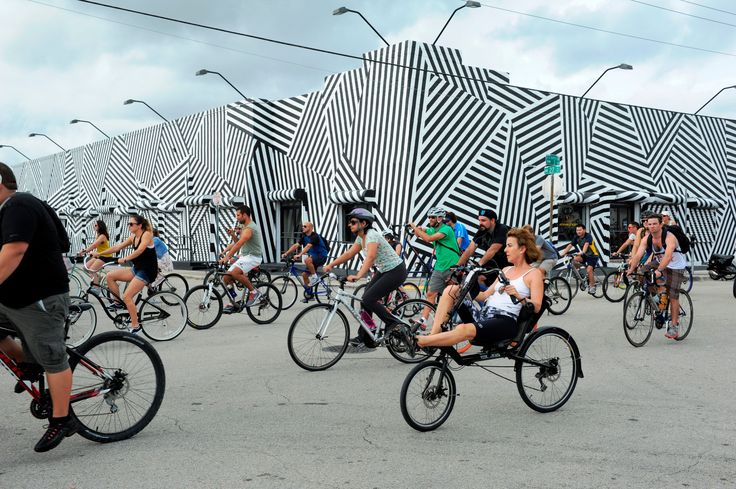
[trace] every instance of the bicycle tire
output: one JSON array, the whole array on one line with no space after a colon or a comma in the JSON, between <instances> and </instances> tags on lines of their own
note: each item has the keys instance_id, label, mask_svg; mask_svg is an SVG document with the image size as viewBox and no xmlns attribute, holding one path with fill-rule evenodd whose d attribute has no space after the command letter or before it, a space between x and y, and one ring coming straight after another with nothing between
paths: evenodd
<instances>
[{"instance_id":1,"label":"bicycle tire","mask_svg":"<svg viewBox=\"0 0 736 489\"><path fill-rule=\"evenodd\" d=\"M572 297L573 299L577 294L577 293L580 288L580 281L578 277L575 272L571 269L567 269L561 274L559 276L563 277L568 283L571 289Z\"/></svg>"},{"instance_id":2,"label":"bicycle tire","mask_svg":"<svg viewBox=\"0 0 736 489\"><path fill-rule=\"evenodd\" d=\"M685 271L681 288L688 293L692 290L693 284L693 280L692 267L688 265L685 269Z\"/></svg>"},{"instance_id":3,"label":"bicycle tire","mask_svg":"<svg viewBox=\"0 0 736 489\"><path fill-rule=\"evenodd\" d=\"M216 272L215 270L211 270L206 273L202 282L202 285L207 285L212 279Z\"/></svg>"},{"instance_id":4,"label":"bicycle tire","mask_svg":"<svg viewBox=\"0 0 736 489\"><path fill-rule=\"evenodd\" d=\"M517 389L523 401L533 410L544 413L555 411L564 405L571 397L577 383L578 375L578 364L575 351L568 336L566 339L560 330L550 329L541 331L523 343L519 353L520 357L535 360L540 363L549 362L549 367L541 367L524 362L522 358L516 360L515 365ZM560 351L552 351L555 347Z\"/></svg>"},{"instance_id":5,"label":"bicycle tire","mask_svg":"<svg viewBox=\"0 0 736 489\"><path fill-rule=\"evenodd\" d=\"M271 274L267 271L259 267L257 271L253 270L249 271L247 275L249 280L253 283L258 282L262 282L269 283L272 279Z\"/></svg>"},{"instance_id":6,"label":"bicycle tire","mask_svg":"<svg viewBox=\"0 0 736 489\"><path fill-rule=\"evenodd\" d=\"M442 363L436 360L425 362L415 366L409 373L402 384L400 399L400 403L402 415L407 424L418 431L424 432L434 430L443 424L449 417L453 409L456 397L456 386L453 374L449 369L444 368ZM424 409L424 416L414 413L415 408L419 410Z\"/></svg>"},{"instance_id":7,"label":"bicycle tire","mask_svg":"<svg viewBox=\"0 0 736 489\"><path fill-rule=\"evenodd\" d=\"M562 276L557 276L550 279L546 294L550 299L551 303L548 309L549 312L554 315L560 315L565 313L569 309L573 296L570 284Z\"/></svg>"},{"instance_id":8,"label":"bicycle tire","mask_svg":"<svg viewBox=\"0 0 736 489\"><path fill-rule=\"evenodd\" d=\"M171 292L182 298L186 295L189 289L189 286L186 278L179 274L175 273L164 274L164 280L156 286L156 291L166 291Z\"/></svg>"},{"instance_id":9,"label":"bicycle tire","mask_svg":"<svg viewBox=\"0 0 736 489\"><path fill-rule=\"evenodd\" d=\"M596 298L603 298L604 294L603 286L606 279L606 273L604 269L598 266L595 266L593 272L596 285L596 292L592 295Z\"/></svg>"},{"instance_id":10,"label":"bicycle tire","mask_svg":"<svg viewBox=\"0 0 736 489\"><path fill-rule=\"evenodd\" d=\"M282 299L282 309L287 310L295 304L299 294L299 287L295 281L291 277L284 275L275 277L270 283L280 292Z\"/></svg>"},{"instance_id":11,"label":"bicycle tire","mask_svg":"<svg viewBox=\"0 0 736 489\"><path fill-rule=\"evenodd\" d=\"M258 324L269 324L274 322L279 316L282 309L282 299L280 294L276 287L267 282L255 282L254 287L262 293L264 297L257 304L245 307L247 313L251 320Z\"/></svg>"},{"instance_id":12,"label":"bicycle tire","mask_svg":"<svg viewBox=\"0 0 736 489\"><path fill-rule=\"evenodd\" d=\"M626 295L626 290L628 286L624 278L624 272L619 270L615 270L607 274L602 285L603 294L608 301L615 303L622 301Z\"/></svg>"},{"instance_id":13,"label":"bicycle tire","mask_svg":"<svg viewBox=\"0 0 736 489\"><path fill-rule=\"evenodd\" d=\"M74 274L68 274L69 282L69 293L70 297L79 297L83 295L86 289L86 288L81 279Z\"/></svg>"},{"instance_id":14,"label":"bicycle tire","mask_svg":"<svg viewBox=\"0 0 736 489\"><path fill-rule=\"evenodd\" d=\"M387 333L385 344L389 352L394 358L403 363L419 363L428 359L434 354L434 349L428 351L420 350L412 357L407 351L406 345L399 329L395 327ZM393 315L404 321L408 325L416 325L417 318L421 318L421 313L425 307L429 307L431 311L428 323L432 324L436 307L427 301L422 299L409 299L397 305L392 312ZM431 329L425 330L417 329L417 333L425 335L430 333Z\"/></svg>"},{"instance_id":15,"label":"bicycle tire","mask_svg":"<svg viewBox=\"0 0 736 489\"><path fill-rule=\"evenodd\" d=\"M208 329L215 325L221 318L223 311L223 299L219 292L214 287L209 293L209 285L199 285L190 289L184 299L188 311L187 324L194 329L203 330Z\"/></svg>"},{"instance_id":16,"label":"bicycle tire","mask_svg":"<svg viewBox=\"0 0 736 489\"><path fill-rule=\"evenodd\" d=\"M420 288L415 284L411 282L404 282L401 287L406 295L408 299L422 299L422 294Z\"/></svg>"},{"instance_id":17,"label":"bicycle tire","mask_svg":"<svg viewBox=\"0 0 736 489\"><path fill-rule=\"evenodd\" d=\"M685 339L689 334L691 330L694 318L692 301L688 293L683 290L679 290L679 308L680 312L679 323L679 334L676 340L681 341ZM684 327L682 323L683 318L687 318L687 323ZM683 307L683 302L687 303L687 307Z\"/></svg>"},{"instance_id":18,"label":"bicycle tire","mask_svg":"<svg viewBox=\"0 0 736 489\"><path fill-rule=\"evenodd\" d=\"M354 289L353 293L351 295L358 297L356 298L351 298L351 308L358 310L362 308L360 300L362 297L366 287L368 286L368 283L364 283Z\"/></svg>"},{"instance_id":19,"label":"bicycle tire","mask_svg":"<svg viewBox=\"0 0 736 489\"><path fill-rule=\"evenodd\" d=\"M736 297L736 281L735 279L733 286L733 295L735 299Z\"/></svg>"},{"instance_id":20,"label":"bicycle tire","mask_svg":"<svg viewBox=\"0 0 736 489\"><path fill-rule=\"evenodd\" d=\"M68 317L69 323L65 343L67 347L77 348L83 344L91 338L96 330L97 320L97 314L94 308L90 308L76 312L70 312ZM88 304L84 297L71 296L70 299L70 305L81 304Z\"/></svg>"},{"instance_id":21,"label":"bicycle tire","mask_svg":"<svg viewBox=\"0 0 736 489\"><path fill-rule=\"evenodd\" d=\"M287 338L287 346L291 359L300 367L309 371L320 371L330 368L338 362L347 350L350 333L349 324L343 312L338 309L332 319L326 330L329 334L322 338L318 338L318 333L322 325L333 306L325 304L316 304L306 308L297 315L290 326ZM331 324L334 320L338 324Z\"/></svg>"},{"instance_id":22,"label":"bicycle tire","mask_svg":"<svg viewBox=\"0 0 736 489\"><path fill-rule=\"evenodd\" d=\"M337 287L336 286L331 278L325 276L317 285L310 289L313 297L318 303L329 303L332 297L332 293L333 287ZM306 289L305 291L305 298L306 296Z\"/></svg>"},{"instance_id":23,"label":"bicycle tire","mask_svg":"<svg viewBox=\"0 0 736 489\"><path fill-rule=\"evenodd\" d=\"M104 443L128 439L144 429L154 418L163 400L165 389L165 372L163 364L156 350L142 338L126 332L110 331L94 336L70 354L70 367L73 372L72 393L88 390L99 384L111 386L109 378L102 379L98 373L85 366L79 367L81 356L93 362L114 378L125 375L122 388L112 390L107 393L72 403L69 412L73 419L78 423L80 435L88 440ZM135 402L114 403L118 399L127 400L126 396L135 396ZM114 413L109 402L119 408ZM109 417L102 411L109 412Z\"/></svg>"},{"instance_id":24,"label":"bicycle tire","mask_svg":"<svg viewBox=\"0 0 736 489\"><path fill-rule=\"evenodd\" d=\"M654 318L648 301L644 292L639 291L629 297L625 304L624 311L623 326L626 339L633 347L641 347L648 341L652 334L654 323ZM647 323L647 316L649 319Z\"/></svg>"},{"instance_id":25,"label":"bicycle tire","mask_svg":"<svg viewBox=\"0 0 736 489\"><path fill-rule=\"evenodd\" d=\"M172 292L162 291L153 294L147 298L143 300L138 312L139 318L143 333L149 338L156 341L169 341L174 339L180 335L186 327L188 319L187 309L186 304L182 298Z\"/></svg>"}]
</instances>

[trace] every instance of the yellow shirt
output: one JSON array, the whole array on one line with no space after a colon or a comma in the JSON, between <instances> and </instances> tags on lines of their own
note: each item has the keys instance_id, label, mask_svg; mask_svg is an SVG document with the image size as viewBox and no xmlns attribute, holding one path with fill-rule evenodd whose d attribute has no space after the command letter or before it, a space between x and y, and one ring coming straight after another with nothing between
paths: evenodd
<instances>
[{"instance_id":1,"label":"yellow shirt","mask_svg":"<svg viewBox=\"0 0 736 489\"><path fill-rule=\"evenodd\" d=\"M99 255L108 258L114 256L111 254L103 254L103 252L109 248L110 248L109 241L106 239L96 247L96 251Z\"/></svg>"}]
</instances>

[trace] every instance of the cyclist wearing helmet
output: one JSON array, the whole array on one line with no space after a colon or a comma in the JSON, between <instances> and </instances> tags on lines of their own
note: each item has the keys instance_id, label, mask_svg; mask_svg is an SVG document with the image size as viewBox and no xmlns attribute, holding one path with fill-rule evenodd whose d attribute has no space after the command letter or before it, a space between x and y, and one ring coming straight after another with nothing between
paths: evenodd
<instances>
[{"instance_id":1,"label":"cyclist wearing helmet","mask_svg":"<svg viewBox=\"0 0 736 489\"><path fill-rule=\"evenodd\" d=\"M385 230L382 234L383 237L396 252L397 256L401 256L402 246L397 237L393 232L389 230Z\"/></svg>"},{"instance_id":2,"label":"cyclist wearing helmet","mask_svg":"<svg viewBox=\"0 0 736 489\"><path fill-rule=\"evenodd\" d=\"M361 267L357 274L347 276L347 280L353 282L365 276L370 270L372 266L376 266L377 271L365 289L361 302L362 310L361 314L366 323L370 324L370 318L374 312L386 325L387 329L398 321L381 303L381 299L400 287L407 277L407 271L403 261L391 246L372 225L375 219L372 213L362 208L356 208L348 214L350 230L357 235L356 241L347 251L325 266L324 270L327 274L333 267L347 262L355 257L358 253L363 252L365 257ZM355 346L366 343L363 336L363 330L359 328L357 336L351 339L351 344ZM365 346L373 347L372 343Z\"/></svg>"},{"instance_id":3,"label":"cyclist wearing helmet","mask_svg":"<svg viewBox=\"0 0 736 489\"><path fill-rule=\"evenodd\" d=\"M433 245L436 258L433 271L429 280L426 300L433 304L436 302L437 295L443 291L446 283L453 272L449 269L456 264L461 254L453 229L443 222L447 212L442 208L436 207L429 210L428 215L429 226L424 230L413 223L408 224L417 237ZM430 311L428 307L422 313L422 321L425 323Z\"/></svg>"}]
</instances>

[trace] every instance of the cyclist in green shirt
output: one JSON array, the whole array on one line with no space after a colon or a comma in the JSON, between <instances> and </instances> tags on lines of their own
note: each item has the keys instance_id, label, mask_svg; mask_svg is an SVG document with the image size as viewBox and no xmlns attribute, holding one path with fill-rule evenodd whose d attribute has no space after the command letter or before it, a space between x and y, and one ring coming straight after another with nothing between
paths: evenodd
<instances>
[{"instance_id":1,"label":"cyclist in green shirt","mask_svg":"<svg viewBox=\"0 0 736 489\"><path fill-rule=\"evenodd\" d=\"M435 258L434 268L429 280L426 300L434 304L439 293L443 291L446 283L452 273L450 267L456 265L461 255L454 231L450 226L444 223L446 212L444 208L434 207L428 213L429 226L423 229L410 222L410 226L417 237L433 245ZM422 314L422 321L426 322L430 310L426 307Z\"/></svg>"}]
</instances>

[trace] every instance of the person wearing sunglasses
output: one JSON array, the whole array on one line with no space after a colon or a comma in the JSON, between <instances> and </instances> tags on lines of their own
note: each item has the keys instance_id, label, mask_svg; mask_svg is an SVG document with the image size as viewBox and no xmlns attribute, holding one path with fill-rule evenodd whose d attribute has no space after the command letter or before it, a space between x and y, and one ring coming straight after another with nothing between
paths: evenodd
<instances>
[{"instance_id":1,"label":"person wearing sunglasses","mask_svg":"<svg viewBox=\"0 0 736 489\"><path fill-rule=\"evenodd\" d=\"M294 252L301 246L301 251L294 255L294 260L297 261L304 255L306 255L304 262L307 269L302 275L304 285L309 288L313 287L318 283L319 279L316 273L317 268L325 264L327 260L329 251L324 238L315 232L313 223L306 221L302 226L303 233L299 240L281 255L282 259ZM312 297L306 297L302 302L306 302Z\"/></svg>"},{"instance_id":2,"label":"person wearing sunglasses","mask_svg":"<svg viewBox=\"0 0 736 489\"><path fill-rule=\"evenodd\" d=\"M96 272L105 264L115 260L112 254L107 251L110 247L109 240L109 233L106 224L103 220L97 220L94 224L94 229L96 237L92 244L79 252L79 255L84 255L94 250L99 254L99 258L90 261L86 268L93 271L90 274L91 281L93 286L99 286L99 277Z\"/></svg>"},{"instance_id":3,"label":"person wearing sunglasses","mask_svg":"<svg viewBox=\"0 0 736 489\"><path fill-rule=\"evenodd\" d=\"M372 315L374 314L386 324L386 331L398 321L386 308L382 303L381 299L400 287L407 277L407 271L404 262L378 231L372 228L375 218L371 212L363 208L355 208L348 215L350 229L357 237L353 245L345 252L324 267L324 272L328 273L333 267L347 262L354 258L358 253L364 252L364 259L361 267L357 274L348 275L347 281L354 282L367 275L373 265L378 270L373 275L370 283L366 286L361 302L362 310L360 315L369 326L373 323ZM364 345L368 347L375 347L364 335L363 330L359 328L357 336L351 339L350 343L354 346Z\"/></svg>"},{"instance_id":4,"label":"person wearing sunglasses","mask_svg":"<svg viewBox=\"0 0 736 489\"><path fill-rule=\"evenodd\" d=\"M151 225L144 217L138 214L130 214L128 221L128 228L131 234L126 240L107 249L106 252L112 254L130 246L134 247L132 252L124 257L118 259L119 265L129 262L133 264L132 268L120 268L107 273L107 284L109 288L116 296L120 298L120 290L118 282L129 282L122 297L124 304L115 301L109 306L113 309L127 309L130 315L131 323L128 331L137 335L141 330L134 300L138 293L146 286L154 281L158 273L158 265ZM100 256L96 251L89 253L94 257Z\"/></svg>"}]
</instances>

